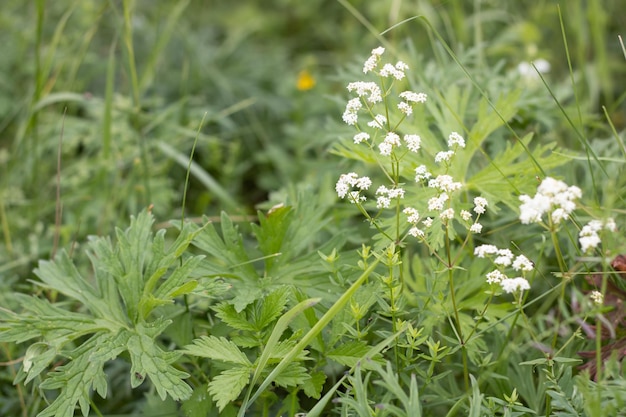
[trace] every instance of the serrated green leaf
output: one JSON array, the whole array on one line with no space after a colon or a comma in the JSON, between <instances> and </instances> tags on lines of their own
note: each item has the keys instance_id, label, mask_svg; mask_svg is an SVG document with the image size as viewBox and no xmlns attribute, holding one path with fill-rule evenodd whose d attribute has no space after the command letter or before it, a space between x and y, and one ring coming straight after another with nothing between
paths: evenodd
<instances>
[{"instance_id":1,"label":"serrated green leaf","mask_svg":"<svg viewBox=\"0 0 626 417\"><path fill-rule=\"evenodd\" d=\"M338 363L345 366L352 367L356 365L359 360L360 360L370 351L371 347L364 342L360 341L352 341L343 344L328 352L326 356ZM368 363L364 361L361 365L363 369L372 369ZM380 354L372 358L374 360L380 359Z\"/></svg>"},{"instance_id":2,"label":"serrated green leaf","mask_svg":"<svg viewBox=\"0 0 626 417\"><path fill-rule=\"evenodd\" d=\"M156 389L161 399L164 400L168 395L176 401L187 399L191 394L193 390L182 380L190 375L175 368L171 365L181 354L177 352L164 352L155 342L152 338L140 333L131 335L128 342L128 350L131 360L131 386L134 388L142 383L146 377L149 377Z\"/></svg>"},{"instance_id":3,"label":"serrated green leaf","mask_svg":"<svg viewBox=\"0 0 626 417\"><path fill-rule=\"evenodd\" d=\"M272 256L281 252L286 235L291 223L291 219L293 215L291 207L284 206L273 209L266 215L258 211L259 225L255 224L251 224L252 229L257 239L260 249L265 257L265 270L270 274L275 264L280 263L280 257Z\"/></svg>"},{"instance_id":4,"label":"serrated green leaf","mask_svg":"<svg viewBox=\"0 0 626 417\"><path fill-rule=\"evenodd\" d=\"M219 410L222 411L227 404L237 399L247 384L250 378L250 368L244 367L237 367L226 370L217 376L209 383L208 390L217 405Z\"/></svg>"},{"instance_id":5,"label":"serrated green leaf","mask_svg":"<svg viewBox=\"0 0 626 417\"><path fill-rule=\"evenodd\" d=\"M235 307L231 303L227 302L223 302L213 308L216 313L216 316L228 325L234 329L245 331L255 331L255 326L251 323L250 323L244 313L238 312Z\"/></svg>"},{"instance_id":6,"label":"serrated green leaf","mask_svg":"<svg viewBox=\"0 0 626 417\"><path fill-rule=\"evenodd\" d=\"M260 308L252 308L249 317L254 324L257 331L260 331L271 324L276 318L280 316L286 306L289 292L288 287L280 287L261 300L258 300L257 303L260 303Z\"/></svg>"},{"instance_id":7,"label":"serrated green leaf","mask_svg":"<svg viewBox=\"0 0 626 417\"><path fill-rule=\"evenodd\" d=\"M252 365L244 353L240 351L236 344L222 337L208 336L202 336L201 338L194 340L192 345L186 346L182 351L187 354L211 359L227 363L231 363L246 366L250 366Z\"/></svg>"},{"instance_id":8,"label":"serrated green leaf","mask_svg":"<svg viewBox=\"0 0 626 417\"><path fill-rule=\"evenodd\" d=\"M89 413L90 395L91 389L106 397L107 379L103 371L105 363L128 350L131 360L131 386L136 387L147 378L151 380L162 400L169 396L176 402L191 396L191 388L182 380L189 375L171 366L180 356L181 352L161 350L156 340L172 321L160 316L151 318L152 310L158 305L171 302L174 297L193 290L197 282L191 276L202 257L190 257L181 264L178 259L193 238L192 227L184 227L174 244L166 249L164 242L164 231L158 231L153 239L151 214L146 211L131 219L131 226L125 230L117 229L117 245L113 246L109 238L90 238L88 255L94 272L94 279L83 277L67 255L63 252L53 261L40 263L37 273L43 285L67 297L54 304L47 300L21 294L14 297L24 310L19 314L3 311L0 332L0 341L21 342L39 338L29 349L24 366L17 378L30 382L34 377L43 373L58 355L68 361L48 374L39 388L59 390L58 396L40 416L71 417L78 404L84 416ZM75 312L77 301L82 313Z\"/></svg>"},{"instance_id":9,"label":"serrated green leaf","mask_svg":"<svg viewBox=\"0 0 626 417\"><path fill-rule=\"evenodd\" d=\"M289 387L299 385L310 379L307 369L303 366L292 362L292 365L288 367L283 371L275 378L274 383L280 386L285 387Z\"/></svg>"},{"instance_id":10,"label":"serrated green leaf","mask_svg":"<svg viewBox=\"0 0 626 417\"><path fill-rule=\"evenodd\" d=\"M311 398L318 399L320 398L322 389L326 380L326 375L322 372L318 371L310 374L311 377L303 382L302 385L303 390L306 395Z\"/></svg>"}]
</instances>

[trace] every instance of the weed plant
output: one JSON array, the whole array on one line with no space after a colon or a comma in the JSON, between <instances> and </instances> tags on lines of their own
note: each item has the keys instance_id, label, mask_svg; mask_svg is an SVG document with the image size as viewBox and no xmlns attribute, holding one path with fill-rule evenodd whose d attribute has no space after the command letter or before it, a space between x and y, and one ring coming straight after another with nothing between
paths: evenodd
<instances>
[{"instance_id":1,"label":"weed plant","mask_svg":"<svg viewBox=\"0 0 626 417\"><path fill-rule=\"evenodd\" d=\"M28 7L11 2L6 13L22 20L21 6L35 13L33 89L1 128L16 139L0 153L3 165L0 212L4 251L0 256L0 344L3 358L0 385L0 414L50 417L136 415L163 416L523 416L623 415L626 404L623 368L626 259L619 231L623 226L623 126L611 123L624 101L611 77L611 55L598 51L597 68L584 67L587 35L599 49L610 28L599 2L551 10L548 16L559 20L566 58L556 60L538 39L544 35L532 19L505 26L510 5L494 8L479 1L471 11L463 1L450 1L447 8L417 1L425 16L414 16L407 3L368 2L357 7L342 0L332 5L371 29L397 22L365 59L344 61L329 88L334 100L303 102L319 80L294 39L281 48L255 48L252 34L291 33L293 27L264 25L277 15L254 0L234 9L216 4L235 24L195 33L203 9L189 0L153 8L143 3L123 0L96 7L78 3L68 8L39 1ZM295 22L313 20L319 4L307 1L292 9ZM290 91L274 68L300 58ZM199 72L204 70L216 100L201 106ZM332 49L334 25L326 21L316 29L324 48ZM334 49L337 61L364 49L355 42ZM198 37L210 45L196 62L180 51L196 48ZM571 37L565 32L587 12L591 26ZM286 100L268 94L268 89L291 95L296 107L288 114ZM236 23L256 12L263 17L248 27ZM339 17L345 33L360 40L355 27ZM169 70L170 57L180 57L183 74ZM599 102L608 103L603 124L595 113ZM571 74L570 84L552 79L552 72ZM524 55L506 63L518 41ZM153 19L163 23L158 31L145 30ZM544 5L529 8L528 16L539 16ZM208 209L221 215L190 218ZM77 29L87 35L73 38L65 34ZM62 54L80 50L74 62ZM311 40L307 31L296 31L298 38ZM101 56L94 55L89 45L100 45ZM19 44L7 52L15 61ZM255 216L249 209L263 199Z\"/></svg>"}]
</instances>

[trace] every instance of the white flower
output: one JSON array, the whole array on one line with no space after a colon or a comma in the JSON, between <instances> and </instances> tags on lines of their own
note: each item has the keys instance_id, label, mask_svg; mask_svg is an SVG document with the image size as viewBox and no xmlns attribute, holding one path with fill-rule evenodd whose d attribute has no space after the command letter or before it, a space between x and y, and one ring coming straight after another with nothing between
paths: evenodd
<instances>
[{"instance_id":1,"label":"white flower","mask_svg":"<svg viewBox=\"0 0 626 417\"><path fill-rule=\"evenodd\" d=\"M408 234L414 237L419 238L423 238L425 234L422 230L416 227L413 227L409 229Z\"/></svg>"},{"instance_id":2,"label":"white flower","mask_svg":"<svg viewBox=\"0 0 626 417\"><path fill-rule=\"evenodd\" d=\"M465 221L469 221L472 217L471 213L469 211L465 210L461 210L460 214L461 218Z\"/></svg>"},{"instance_id":3,"label":"white flower","mask_svg":"<svg viewBox=\"0 0 626 417\"><path fill-rule=\"evenodd\" d=\"M427 228L431 227L433 223L433 218L429 218L431 217L424 219L422 222L423 226Z\"/></svg>"},{"instance_id":4,"label":"white flower","mask_svg":"<svg viewBox=\"0 0 626 417\"><path fill-rule=\"evenodd\" d=\"M431 211L442 211L445 203L449 198L448 194L444 192L445 193L443 193L437 197L433 197L428 200L428 210Z\"/></svg>"},{"instance_id":5,"label":"white flower","mask_svg":"<svg viewBox=\"0 0 626 417\"><path fill-rule=\"evenodd\" d=\"M448 208L440 213L440 218L445 221L446 220L450 220L454 218L454 213L455 213L453 208Z\"/></svg>"},{"instance_id":6,"label":"white flower","mask_svg":"<svg viewBox=\"0 0 626 417\"><path fill-rule=\"evenodd\" d=\"M520 221L524 224L540 222L544 213L550 213L550 217L553 223L558 224L563 220L567 218L576 207L575 200L583 196L580 188L573 186L568 186L562 181L547 177L542 181L537 190L537 194L532 198L526 195L518 197L522 203L520 207Z\"/></svg>"},{"instance_id":7,"label":"white flower","mask_svg":"<svg viewBox=\"0 0 626 417\"><path fill-rule=\"evenodd\" d=\"M438 152L435 156L435 162L437 163L446 162L450 160L454 154L454 151L440 151L442 152Z\"/></svg>"},{"instance_id":8,"label":"white flower","mask_svg":"<svg viewBox=\"0 0 626 417\"><path fill-rule=\"evenodd\" d=\"M383 47L379 47L372 50L371 55L364 63L363 72L367 73L374 70L378 63L382 54L383 54L385 50Z\"/></svg>"},{"instance_id":9,"label":"white flower","mask_svg":"<svg viewBox=\"0 0 626 417\"><path fill-rule=\"evenodd\" d=\"M366 141L370 139L370 135L368 133L364 132L359 132L361 133L357 133L353 138L355 144L359 144L364 141Z\"/></svg>"},{"instance_id":10,"label":"white flower","mask_svg":"<svg viewBox=\"0 0 626 417\"><path fill-rule=\"evenodd\" d=\"M345 113L344 111L343 118L344 122L349 125L353 125L357 123L358 118L357 114L359 110L363 106L359 98L354 98L349 100L346 106Z\"/></svg>"},{"instance_id":11,"label":"white flower","mask_svg":"<svg viewBox=\"0 0 626 417\"><path fill-rule=\"evenodd\" d=\"M507 293L511 293L530 289L530 285L526 279L522 277L518 277L514 278L503 279L500 283L502 289Z\"/></svg>"},{"instance_id":12,"label":"white flower","mask_svg":"<svg viewBox=\"0 0 626 417\"><path fill-rule=\"evenodd\" d=\"M397 106L400 111L408 116L409 116L412 114L413 110L411 106L406 102L399 102Z\"/></svg>"},{"instance_id":13,"label":"white flower","mask_svg":"<svg viewBox=\"0 0 626 417\"><path fill-rule=\"evenodd\" d=\"M453 192L462 188L462 184L459 182L455 182L451 176L447 175L438 175L435 179L431 179L428 184L428 187L432 188L436 188L442 191L449 192Z\"/></svg>"},{"instance_id":14,"label":"white flower","mask_svg":"<svg viewBox=\"0 0 626 417\"><path fill-rule=\"evenodd\" d=\"M377 114L374 119L366 124L370 127L375 128L382 128L385 123L386 125L387 120L385 116L381 114Z\"/></svg>"},{"instance_id":15,"label":"white flower","mask_svg":"<svg viewBox=\"0 0 626 417\"><path fill-rule=\"evenodd\" d=\"M358 178L355 185L361 190L367 190L371 186L372 182L370 178L366 176Z\"/></svg>"},{"instance_id":16,"label":"white flower","mask_svg":"<svg viewBox=\"0 0 626 417\"><path fill-rule=\"evenodd\" d=\"M512 265L513 269L517 271L521 270L526 272L531 271L535 268L533 264L527 257L523 255L519 255L514 260Z\"/></svg>"},{"instance_id":17,"label":"white flower","mask_svg":"<svg viewBox=\"0 0 626 417\"><path fill-rule=\"evenodd\" d=\"M596 290L595 290L590 293L590 297L593 302L597 305L602 305L604 300L604 297L602 293Z\"/></svg>"},{"instance_id":18,"label":"white flower","mask_svg":"<svg viewBox=\"0 0 626 417\"><path fill-rule=\"evenodd\" d=\"M461 148L465 148L465 141L461 135L460 136L457 132L453 132L449 135L448 142L448 147L452 149L454 145L456 145Z\"/></svg>"},{"instance_id":19,"label":"white flower","mask_svg":"<svg viewBox=\"0 0 626 417\"><path fill-rule=\"evenodd\" d=\"M412 134L408 134L403 137L408 149L412 152L416 152L420 149L421 143L421 139L419 135Z\"/></svg>"},{"instance_id":20,"label":"white flower","mask_svg":"<svg viewBox=\"0 0 626 417\"><path fill-rule=\"evenodd\" d=\"M604 222L595 219L590 221L583 227L579 233L579 242L582 252L585 253L596 248L601 242L599 235L599 233L603 228L613 232L617 229L613 219L609 218Z\"/></svg>"},{"instance_id":21,"label":"white flower","mask_svg":"<svg viewBox=\"0 0 626 417\"><path fill-rule=\"evenodd\" d=\"M399 97L403 99L407 102L420 103L425 103L427 99L427 95L424 93L417 93L410 91L405 91L401 93L400 92Z\"/></svg>"},{"instance_id":22,"label":"white flower","mask_svg":"<svg viewBox=\"0 0 626 417\"><path fill-rule=\"evenodd\" d=\"M403 211L403 213L407 215L407 221L412 224L415 224L419 222L419 212L414 208L410 207L406 207Z\"/></svg>"},{"instance_id":23,"label":"white flower","mask_svg":"<svg viewBox=\"0 0 626 417\"><path fill-rule=\"evenodd\" d=\"M350 202L350 203L354 204L358 202L362 202L366 201L366 197L361 195L359 191L352 191L348 193L348 198Z\"/></svg>"},{"instance_id":24,"label":"white flower","mask_svg":"<svg viewBox=\"0 0 626 417\"><path fill-rule=\"evenodd\" d=\"M483 225L479 223L475 223L471 225L469 230L470 230L471 233L481 233Z\"/></svg>"},{"instance_id":25,"label":"white flower","mask_svg":"<svg viewBox=\"0 0 626 417\"><path fill-rule=\"evenodd\" d=\"M340 198L345 198L354 186L361 190L365 190L369 188L372 182L369 177L358 177L358 174L352 172L347 174L342 174L336 184L335 188L337 193ZM350 195L354 198L353 194ZM360 197L358 200L362 200Z\"/></svg>"},{"instance_id":26,"label":"white flower","mask_svg":"<svg viewBox=\"0 0 626 417\"><path fill-rule=\"evenodd\" d=\"M349 92L355 91L359 97L367 96L367 101L373 103L382 102L382 96L380 88L375 82L368 82L358 81L356 82L352 82L348 84L347 88Z\"/></svg>"},{"instance_id":27,"label":"white flower","mask_svg":"<svg viewBox=\"0 0 626 417\"><path fill-rule=\"evenodd\" d=\"M508 277L500 271L499 270L495 270L486 274L486 278L487 283L492 284L499 283L503 280L508 279Z\"/></svg>"},{"instance_id":28,"label":"white flower","mask_svg":"<svg viewBox=\"0 0 626 417\"><path fill-rule=\"evenodd\" d=\"M617 227L615 222L613 218L608 218L605 223L604 226L606 230L608 230L613 233L617 231Z\"/></svg>"},{"instance_id":29,"label":"white flower","mask_svg":"<svg viewBox=\"0 0 626 417\"><path fill-rule=\"evenodd\" d=\"M377 208L389 208L392 199L396 198L399 199L404 198L405 193L404 189L399 187L397 188L389 189L383 185L379 187L376 191L377 199Z\"/></svg>"},{"instance_id":30,"label":"white flower","mask_svg":"<svg viewBox=\"0 0 626 417\"><path fill-rule=\"evenodd\" d=\"M398 61L395 66L395 67L391 64L385 64L379 74L384 77L388 77L392 76L399 81L405 77L405 71L409 68L403 61Z\"/></svg>"},{"instance_id":31,"label":"white flower","mask_svg":"<svg viewBox=\"0 0 626 417\"><path fill-rule=\"evenodd\" d=\"M495 254L498 252L498 248L496 246L488 244L484 244L479 246L474 249L474 255L478 257L479 258L483 258L487 255Z\"/></svg>"},{"instance_id":32,"label":"white flower","mask_svg":"<svg viewBox=\"0 0 626 417\"><path fill-rule=\"evenodd\" d=\"M381 196L377 197L377 208L389 208L391 200L386 196Z\"/></svg>"},{"instance_id":33,"label":"white flower","mask_svg":"<svg viewBox=\"0 0 626 417\"><path fill-rule=\"evenodd\" d=\"M416 176L415 179L416 182L420 182L422 180L430 178L433 175L429 172L428 172L427 168L425 165L421 165L415 169Z\"/></svg>"},{"instance_id":34,"label":"white flower","mask_svg":"<svg viewBox=\"0 0 626 417\"><path fill-rule=\"evenodd\" d=\"M392 145L389 143L385 142L381 142L378 146L379 151L382 156L390 156L392 151Z\"/></svg>"},{"instance_id":35,"label":"white flower","mask_svg":"<svg viewBox=\"0 0 626 417\"><path fill-rule=\"evenodd\" d=\"M498 256L493 260L494 264L503 266L507 266L511 265L514 256L512 252L508 249L498 249L497 254Z\"/></svg>"},{"instance_id":36,"label":"white flower","mask_svg":"<svg viewBox=\"0 0 626 417\"><path fill-rule=\"evenodd\" d=\"M488 205L488 201L485 198L481 197L475 197L473 201L475 206L474 208L474 212L478 214L482 214L485 213L485 209Z\"/></svg>"}]
</instances>

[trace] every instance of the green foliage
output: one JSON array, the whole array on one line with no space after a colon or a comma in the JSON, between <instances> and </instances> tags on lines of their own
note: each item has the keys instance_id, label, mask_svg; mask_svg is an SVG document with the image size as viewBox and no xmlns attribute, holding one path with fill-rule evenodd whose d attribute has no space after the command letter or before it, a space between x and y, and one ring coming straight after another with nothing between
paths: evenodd
<instances>
[{"instance_id":1,"label":"green foliage","mask_svg":"<svg viewBox=\"0 0 626 417\"><path fill-rule=\"evenodd\" d=\"M88 416L91 388L103 398L107 396L107 381L103 369L106 363L127 352L131 361L130 378L131 387L135 388L149 378L163 401L168 396L177 401L188 399L193 390L182 380L190 375L172 366L180 357L180 352L164 350L157 339L172 322L155 313L160 306L173 303L175 298L193 291L198 283L190 278L203 256L183 256L195 234L188 226L183 228L176 240L166 247L164 230L152 233L153 216L146 210L131 220L131 226L125 230L117 229L115 246L108 238L96 237L89 242L88 252L93 274L81 273L63 250L54 261L41 261L35 272L44 287L46 298L15 294L22 310L18 313L3 310L0 341L20 343L35 340L28 349L16 382L29 383L39 376L43 377L42 389L59 390L58 396L39 416L74 416L74 406L79 403L82 415ZM64 363L46 374L49 366L60 357Z\"/></svg>"},{"instance_id":2,"label":"green foliage","mask_svg":"<svg viewBox=\"0 0 626 417\"><path fill-rule=\"evenodd\" d=\"M4 46L0 71L0 416L133 415L203 417L258 415L295 416L523 416L620 415L626 406L623 358L623 275L610 261L626 250L618 235L602 229L599 247L583 254L577 239L589 220L613 218L621 231L625 189L623 50L618 44L620 2L573 1L559 8L549 2L385 1L215 1L210 7L191 1L58 2L5 0L0 18L0 40ZM558 178L583 190L575 212L560 223L550 217L532 226L520 223L520 195L532 195L545 177ZM376 110L365 101L358 130L372 133L369 145L353 143L354 127L341 124L347 82L366 79L382 86L384 101ZM415 168L423 164L434 177L447 174L462 185L445 200L456 216L448 220L428 202L440 192L415 178ZM373 187L359 192L367 201L338 202L332 187L341 174L353 171L371 178ZM384 45L384 62L406 62L410 69L402 79L362 73L368 50ZM474 252L483 243L530 258L534 270L520 271ZM388 132L420 135L420 152L409 152L404 142L387 157L376 147ZM495 270L528 280L530 289L507 294L502 286L485 282L486 274ZM428 101L412 107L412 114L399 113L399 91L426 92ZM452 131L467 141L446 163L434 161ZM374 203L380 184L407 192L384 209ZM378 111L390 120L383 128L370 130L366 123ZM485 214L473 212L476 196L489 200ZM419 210L419 221L409 220L403 208ZM113 229L138 212L127 229ZM154 224L154 219L181 218L185 220ZM470 211L471 220L460 219L461 210Z\"/></svg>"}]
</instances>

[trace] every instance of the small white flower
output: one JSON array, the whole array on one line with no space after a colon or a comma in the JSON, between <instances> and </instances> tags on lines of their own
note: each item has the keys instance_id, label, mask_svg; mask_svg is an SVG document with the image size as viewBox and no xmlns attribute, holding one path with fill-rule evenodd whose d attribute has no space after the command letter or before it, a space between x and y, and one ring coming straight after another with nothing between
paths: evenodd
<instances>
[{"instance_id":1,"label":"small white flower","mask_svg":"<svg viewBox=\"0 0 626 417\"><path fill-rule=\"evenodd\" d=\"M431 217L424 219L422 222L423 226L427 228L431 227L433 223L433 218L429 218Z\"/></svg>"},{"instance_id":2,"label":"small white flower","mask_svg":"<svg viewBox=\"0 0 626 417\"><path fill-rule=\"evenodd\" d=\"M361 177L356 180L355 186L361 190L367 190L371 186L372 182L370 178L366 176L365 177Z\"/></svg>"},{"instance_id":3,"label":"small white flower","mask_svg":"<svg viewBox=\"0 0 626 417\"><path fill-rule=\"evenodd\" d=\"M440 175L434 179L431 179L428 184L428 187L432 188L436 188L442 191L449 192L449 193L453 192L462 188L462 184L459 182L455 182L451 176L447 175Z\"/></svg>"},{"instance_id":4,"label":"small white flower","mask_svg":"<svg viewBox=\"0 0 626 417\"><path fill-rule=\"evenodd\" d=\"M596 248L601 242L601 241L600 237L596 234L595 233L592 235L579 237L579 243L581 247L581 251L584 253Z\"/></svg>"},{"instance_id":5,"label":"small white flower","mask_svg":"<svg viewBox=\"0 0 626 417\"><path fill-rule=\"evenodd\" d=\"M414 208L410 207L406 207L403 211L403 213L407 215L407 221L412 224L415 224L419 222L419 212Z\"/></svg>"},{"instance_id":6,"label":"small white flower","mask_svg":"<svg viewBox=\"0 0 626 417\"><path fill-rule=\"evenodd\" d=\"M370 135L368 133L364 132L359 132L361 133L357 133L353 138L355 144L359 144L362 142L367 141L370 139Z\"/></svg>"},{"instance_id":7,"label":"small white flower","mask_svg":"<svg viewBox=\"0 0 626 417\"><path fill-rule=\"evenodd\" d=\"M425 165L421 165L415 169L416 176L414 181L419 182L423 180L429 178L433 175L429 172L428 172L427 168Z\"/></svg>"},{"instance_id":8,"label":"small white flower","mask_svg":"<svg viewBox=\"0 0 626 417\"><path fill-rule=\"evenodd\" d=\"M470 230L471 233L477 233L475 234L481 233L483 225L479 223L475 223L471 225L469 230Z\"/></svg>"},{"instance_id":9,"label":"small white flower","mask_svg":"<svg viewBox=\"0 0 626 417\"><path fill-rule=\"evenodd\" d=\"M496 252L498 256L493 260L494 264L503 266L507 266L511 265L514 256L512 252L508 249L500 249Z\"/></svg>"},{"instance_id":10,"label":"small white flower","mask_svg":"<svg viewBox=\"0 0 626 417\"><path fill-rule=\"evenodd\" d=\"M530 289L530 285L526 279L522 277L518 277L514 278L504 279L500 282L500 284L503 290L507 293L511 293L519 291L522 291Z\"/></svg>"},{"instance_id":11,"label":"small white flower","mask_svg":"<svg viewBox=\"0 0 626 417\"><path fill-rule=\"evenodd\" d=\"M474 249L474 255L478 257L479 258L483 258L487 255L490 255L495 254L498 252L498 248L496 246L488 244L484 244L479 246Z\"/></svg>"},{"instance_id":12,"label":"small white flower","mask_svg":"<svg viewBox=\"0 0 626 417\"><path fill-rule=\"evenodd\" d=\"M389 208L390 206L391 201L388 197L384 196L381 196L377 197L377 208Z\"/></svg>"},{"instance_id":13,"label":"small white flower","mask_svg":"<svg viewBox=\"0 0 626 417\"><path fill-rule=\"evenodd\" d=\"M474 212L478 214L482 214L485 213L485 209L488 205L488 201L485 198L481 197L475 197L473 201L475 206L474 208Z\"/></svg>"},{"instance_id":14,"label":"small white flower","mask_svg":"<svg viewBox=\"0 0 626 417\"><path fill-rule=\"evenodd\" d=\"M456 145L461 148L465 148L465 141L461 135L456 132L452 132L449 136L448 141L448 147L451 148Z\"/></svg>"},{"instance_id":15,"label":"small white flower","mask_svg":"<svg viewBox=\"0 0 626 417\"><path fill-rule=\"evenodd\" d=\"M405 91L401 93L398 96L408 102L419 103L425 103L427 99L427 95L424 93L417 93L410 91Z\"/></svg>"},{"instance_id":16,"label":"small white flower","mask_svg":"<svg viewBox=\"0 0 626 417\"><path fill-rule=\"evenodd\" d=\"M613 233L617 231L617 227L615 222L613 218L608 218L605 223L604 225L605 229Z\"/></svg>"},{"instance_id":17,"label":"small white flower","mask_svg":"<svg viewBox=\"0 0 626 417\"><path fill-rule=\"evenodd\" d=\"M382 156L390 156L393 148L391 144L386 142L381 142L378 146L379 151Z\"/></svg>"},{"instance_id":18,"label":"small white flower","mask_svg":"<svg viewBox=\"0 0 626 417\"><path fill-rule=\"evenodd\" d=\"M408 134L403 137L408 149L412 152L416 152L420 149L421 143L421 139L419 135L412 134Z\"/></svg>"},{"instance_id":19,"label":"small white flower","mask_svg":"<svg viewBox=\"0 0 626 417\"><path fill-rule=\"evenodd\" d=\"M445 221L446 220L450 220L454 218L454 215L455 213L453 208L449 208L445 210L443 210L440 214L440 218Z\"/></svg>"},{"instance_id":20,"label":"small white flower","mask_svg":"<svg viewBox=\"0 0 626 417\"><path fill-rule=\"evenodd\" d=\"M437 163L446 162L450 160L454 154L454 151L440 151L442 152L438 152L435 156L435 162Z\"/></svg>"},{"instance_id":21,"label":"small white flower","mask_svg":"<svg viewBox=\"0 0 626 417\"><path fill-rule=\"evenodd\" d=\"M449 198L448 194L444 192L437 197L433 197L428 200L428 210L431 211L442 211L445 203Z\"/></svg>"},{"instance_id":22,"label":"small white flower","mask_svg":"<svg viewBox=\"0 0 626 417\"><path fill-rule=\"evenodd\" d=\"M348 193L348 198L350 202L350 203L354 204L358 202L362 202L366 201L366 197L361 195L359 191L352 191Z\"/></svg>"},{"instance_id":23,"label":"small white flower","mask_svg":"<svg viewBox=\"0 0 626 417\"><path fill-rule=\"evenodd\" d=\"M460 214L461 218L465 221L469 221L472 217L471 213L469 211L465 210L461 210Z\"/></svg>"},{"instance_id":24,"label":"small white flower","mask_svg":"<svg viewBox=\"0 0 626 417\"><path fill-rule=\"evenodd\" d=\"M369 127L376 128L380 129L381 128L386 124L387 120L385 116L381 114L377 114L374 119L367 124Z\"/></svg>"},{"instance_id":25,"label":"small white flower","mask_svg":"<svg viewBox=\"0 0 626 417\"><path fill-rule=\"evenodd\" d=\"M412 114L413 110L413 108L406 102L399 102L397 106L401 113L405 114L405 115L409 116Z\"/></svg>"},{"instance_id":26,"label":"small white flower","mask_svg":"<svg viewBox=\"0 0 626 417\"><path fill-rule=\"evenodd\" d=\"M597 305L602 305L604 300L604 297L602 293L596 290L595 290L590 293L590 297L593 302Z\"/></svg>"},{"instance_id":27,"label":"small white flower","mask_svg":"<svg viewBox=\"0 0 626 417\"><path fill-rule=\"evenodd\" d=\"M491 284L495 284L499 283L503 280L508 279L508 277L500 271L499 270L495 270L486 274L486 278L487 283Z\"/></svg>"},{"instance_id":28,"label":"small white flower","mask_svg":"<svg viewBox=\"0 0 626 417\"><path fill-rule=\"evenodd\" d=\"M414 237L419 238L423 238L425 235L425 233L420 229L416 227L413 227L409 229L408 234Z\"/></svg>"},{"instance_id":29,"label":"small white flower","mask_svg":"<svg viewBox=\"0 0 626 417\"><path fill-rule=\"evenodd\" d=\"M519 255L514 260L512 265L513 269L517 271L521 270L525 272L531 271L535 268L533 264L527 257L523 255Z\"/></svg>"},{"instance_id":30,"label":"small white flower","mask_svg":"<svg viewBox=\"0 0 626 417\"><path fill-rule=\"evenodd\" d=\"M546 177L538 187L536 195L532 198L526 195L518 197L522 203L520 207L520 221L524 224L541 222L544 213L550 213L550 217L553 223L558 224L563 220L567 218L576 207L575 200L581 197L582 193L579 187L573 186L568 186L562 181Z\"/></svg>"},{"instance_id":31,"label":"small white flower","mask_svg":"<svg viewBox=\"0 0 626 417\"><path fill-rule=\"evenodd\" d=\"M342 199L346 197L353 187L357 187L361 190L365 190L369 188L372 182L369 177L358 177L358 174L353 172L346 174L342 174L336 184L335 188L338 195ZM354 194L349 194L352 196Z\"/></svg>"},{"instance_id":32,"label":"small white flower","mask_svg":"<svg viewBox=\"0 0 626 417\"><path fill-rule=\"evenodd\" d=\"M371 55L364 63L363 72L367 73L374 70L378 63L382 54L383 54L385 50L383 47L379 47L372 50Z\"/></svg>"},{"instance_id":33,"label":"small white flower","mask_svg":"<svg viewBox=\"0 0 626 417\"><path fill-rule=\"evenodd\" d=\"M348 84L347 88L349 92L355 91L359 97L366 96L368 101L372 103L382 102L382 94L380 88L377 84L373 82L368 82L358 81L356 82L352 82Z\"/></svg>"}]
</instances>

